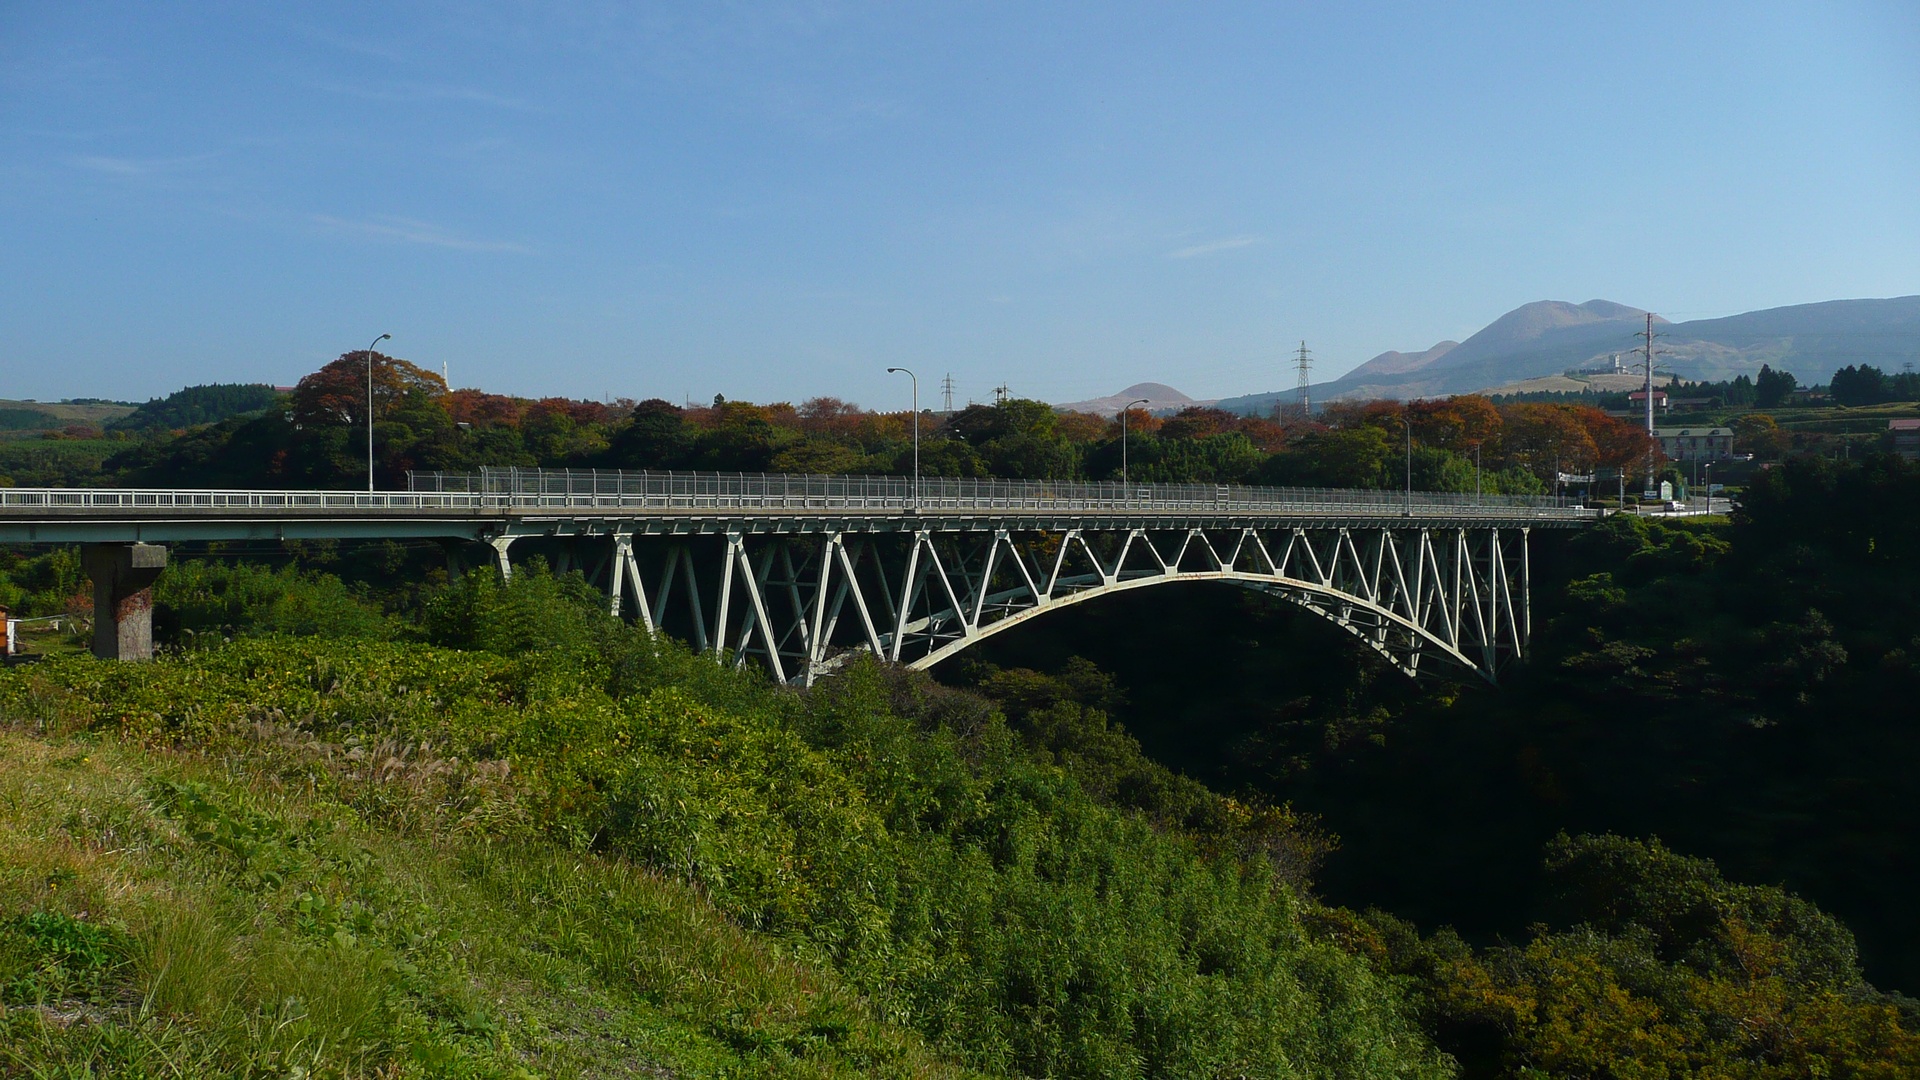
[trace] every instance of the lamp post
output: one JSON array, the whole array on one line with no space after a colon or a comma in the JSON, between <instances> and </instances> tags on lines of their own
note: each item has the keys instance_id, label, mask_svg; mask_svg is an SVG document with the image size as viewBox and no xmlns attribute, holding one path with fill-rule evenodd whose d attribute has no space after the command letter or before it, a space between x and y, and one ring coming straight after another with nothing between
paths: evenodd
<instances>
[{"instance_id":1,"label":"lamp post","mask_svg":"<svg viewBox=\"0 0 1920 1080\"><path fill-rule=\"evenodd\" d=\"M917 375L909 369L902 367L888 367L887 373L907 373L912 381L913 423L913 468L912 501L913 509L917 512L920 506L920 479L919 448L920 444L919 425L919 412L917 402Z\"/></svg>"},{"instance_id":2,"label":"lamp post","mask_svg":"<svg viewBox=\"0 0 1920 1080\"><path fill-rule=\"evenodd\" d=\"M1705 482L1704 486L1706 513L1712 515L1712 494L1711 473L1712 461L1708 461L1703 464L1703 471L1705 475Z\"/></svg>"},{"instance_id":3,"label":"lamp post","mask_svg":"<svg viewBox=\"0 0 1920 1080\"><path fill-rule=\"evenodd\" d=\"M1482 449L1482 443L1476 443L1475 448L1476 476L1476 506L1482 502L1482 467L1481 463Z\"/></svg>"},{"instance_id":4,"label":"lamp post","mask_svg":"<svg viewBox=\"0 0 1920 1080\"><path fill-rule=\"evenodd\" d=\"M368 426L367 445L368 475L368 490L371 494L375 489L374 464L374 385L373 367L374 346L391 338L391 334L383 333L370 344L367 351Z\"/></svg>"},{"instance_id":5,"label":"lamp post","mask_svg":"<svg viewBox=\"0 0 1920 1080\"><path fill-rule=\"evenodd\" d=\"M1411 420L1403 414L1397 417L1406 429L1406 449L1405 453L1406 469L1406 483L1405 504L1403 516L1411 517L1411 507L1412 486L1411 477Z\"/></svg>"},{"instance_id":6,"label":"lamp post","mask_svg":"<svg viewBox=\"0 0 1920 1080\"><path fill-rule=\"evenodd\" d=\"M1128 459L1127 452L1128 430L1128 414L1134 404L1149 404L1149 399L1142 398L1129 402L1122 408L1120 415L1122 430L1122 473L1123 499L1130 502L1131 496L1131 491L1128 478Z\"/></svg>"}]
</instances>

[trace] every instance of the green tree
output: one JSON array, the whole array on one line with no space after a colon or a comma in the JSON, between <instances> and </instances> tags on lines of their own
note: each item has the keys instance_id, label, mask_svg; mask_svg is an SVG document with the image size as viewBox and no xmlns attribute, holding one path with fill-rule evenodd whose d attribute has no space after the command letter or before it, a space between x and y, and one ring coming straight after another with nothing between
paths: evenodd
<instances>
[{"instance_id":1,"label":"green tree","mask_svg":"<svg viewBox=\"0 0 1920 1080\"><path fill-rule=\"evenodd\" d=\"M635 406L627 424L614 435L607 456L609 463L617 468L640 469L664 469L687 468L694 450L695 434L687 423L682 409L662 399L647 399Z\"/></svg>"},{"instance_id":2,"label":"green tree","mask_svg":"<svg viewBox=\"0 0 1920 1080\"><path fill-rule=\"evenodd\" d=\"M1754 405L1762 409L1776 408L1786 403L1799 384L1797 378L1789 372L1776 372L1768 365L1763 365L1754 383Z\"/></svg>"},{"instance_id":3,"label":"green tree","mask_svg":"<svg viewBox=\"0 0 1920 1080\"><path fill-rule=\"evenodd\" d=\"M1883 372L1877 368L1864 364L1857 367L1850 365L1835 372L1829 383L1829 392L1836 404L1852 407L1874 405L1893 399L1892 388Z\"/></svg>"},{"instance_id":4,"label":"green tree","mask_svg":"<svg viewBox=\"0 0 1920 1080\"><path fill-rule=\"evenodd\" d=\"M1392 487L1391 465L1396 457L1396 448L1384 429L1370 424L1316 432L1302 438L1293 450L1271 457L1259 473L1262 482L1271 484L1358 488Z\"/></svg>"}]
</instances>

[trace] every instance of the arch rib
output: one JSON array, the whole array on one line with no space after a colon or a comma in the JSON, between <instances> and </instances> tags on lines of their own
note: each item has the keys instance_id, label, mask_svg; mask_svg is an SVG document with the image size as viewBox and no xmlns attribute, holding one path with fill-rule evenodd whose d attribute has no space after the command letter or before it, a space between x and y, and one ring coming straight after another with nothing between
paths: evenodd
<instances>
[{"instance_id":1,"label":"arch rib","mask_svg":"<svg viewBox=\"0 0 1920 1080\"><path fill-rule=\"evenodd\" d=\"M1444 639L1419 626L1401 614L1354 595L1298 578L1246 574L1234 571L1193 571L1170 575L1155 575L1121 580L1066 595L1045 606L1027 607L975 630L967 636L941 645L907 664L915 670L925 670L982 641L1016 627L1040 615L1100 597L1141 588L1195 581L1220 581L1269 593L1294 603L1350 631L1409 675L1416 674L1417 661L1396 653L1365 628L1311 602L1310 598L1324 598L1352 611L1363 611L1384 628L1397 628L1463 668L1495 682L1495 672L1477 663Z\"/></svg>"}]
</instances>

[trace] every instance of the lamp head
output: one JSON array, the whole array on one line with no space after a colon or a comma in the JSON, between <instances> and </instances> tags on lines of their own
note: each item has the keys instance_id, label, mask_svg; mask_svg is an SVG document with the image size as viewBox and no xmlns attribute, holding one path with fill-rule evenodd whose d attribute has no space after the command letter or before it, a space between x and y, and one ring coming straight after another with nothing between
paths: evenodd
<instances>
[{"instance_id":1,"label":"lamp head","mask_svg":"<svg viewBox=\"0 0 1920 1080\"><path fill-rule=\"evenodd\" d=\"M382 341L391 339L392 334L382 334L376 341Z\"/></svg>"},{"instance_id":2,"label":"lamp head","mask_svg":"<svg viewBox=\"0 0 1920 1080\"><path fill-rule=\"evenodd\" d=\"M897 367L890 367L886 369L887 373L898 373L905 370Z\"/></svg>"}]
</instances>

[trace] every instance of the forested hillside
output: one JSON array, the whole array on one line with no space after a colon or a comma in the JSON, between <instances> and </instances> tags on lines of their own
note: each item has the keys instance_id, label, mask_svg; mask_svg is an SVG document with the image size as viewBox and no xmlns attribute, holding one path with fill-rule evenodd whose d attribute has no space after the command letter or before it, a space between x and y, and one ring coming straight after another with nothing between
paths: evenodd
<instances>
[{"instance_id":1,"label":"forested hillside","mask_svg":"<svg viewBox=\"0 0 1920 1080\"><path fill-rule=\"evenodd\" d=\"M1466 395L1412 402L1335 403L1312 415L1248 416L1196 405L1165 416L1134 410L1126 419L1057 410L1042 402L1015 398L921 418L920 469L928 476L1117 481L1123 473L1135 481L1396 488L1409 483L1418 490L1535 494L1567 489L1555 477L1600 475L1588 494L1603 499L1620 493L1619 472L1638 491L1651 461L1659 478L1685 488L1702 479L1689 467L1665 461L1637 423L1596 406L1626 406L1624 399L1500 402ZM833 398L759 404L716 397L710 404L520 398L446 386L438 374L378 353L373 354L375 483L384 489L405 489L412 470L472 471L485 466L905 475L913 469L913 418L905 412L876 412ZM367 353L350 353L306 377L286 396L263 386L194 386L147 404L109 430L53 432L29 444L0 443L0 485L352 488L366 484ZM1912 388L1910 377L1862 366L1838 375L1833 397L1857 408L1790 409L1778 421L1755 386L1739 382L1688 387L1715 404L1684 422L1734 427L1738 452L1762 463L1808 453L1842 457L1883 447L1887 415L1906 415L1906 407L1886 404ZM1721 462L1714 481L1742 484L1754 462Z\"/></svg>"},{"instance_id":2,"label":"forested hillside","mask_svg":"<svg viewBox=\"0 0 1920 1080\"><path fill-rule=\"evenodd\" d=\"M1432 933L1444 925L1517 966L1479 986L1485 1003L1516 970L1572 980L1579 965L1619 981L1620 1001L1674 1015L1671 995L1687 982L1633 982L1653 971L1715 977L1710 952L1752 929L1751 917L1710 929L1744 904L1694 858L1709 857L1734 881L1781 885L1841 919L1859 937L1860 963L1877 986L1920 991L1920 944L1905 901L1920 885L1920 798L1904 776L1916 753L1916 609L1920 602L1920 468L1892 457L1848 464L1801 458L1760 474L1731 523L1671 524L1626 517L1537 550L1534 656L1498 689L1410 682L1367 659L1317 619L1234 589L1119 597L1102 612L1063 613L1048 635L1008 633L944 676L1017 703L1001 686L1039 685L1124 722L1151 754L1218 788L1289 799L1338 839L1318 878L1329 900L1355 907L1380 906ZM1527 1042L1525 1016L1510 1013L1498 1038L1451 1001L1443 1043L1464 1059L1487 1060ZM1567 868L1601 857L1555 837L1565 832L1657 839L1678 856L1620 844L1570 891ZM1413 953L1427 958L1460 947L1444 933ZM1596 903L1594 889L1638 879L1627 894ZM1657 907L1709 903L1684 917ZM1679 924L1694 927L1692 945L1671 938ZM1570 968L1529 967L1549 955Z\"/></svg>"},{"instance_id":3,"label":"forested hillside","mask_svg":"<svg viewBox=\"0 0 1920 1080\"><path fill-rule=\"evenodd\" d=\"M1376 487L1401 487L1411 462L1412 484L1422 490L1540 493L1553 489L1555 474L1644 462L1649 440L1631 424L1587 406L1528 403L1497 407L1482 397L1337 407L1309 419L1249 417L1197 406L1163 418L1135 411L1124 428L1118 419L1055 410L1043 402L1015 399L921 418L920 468L925 475L1111 481L1121 477L1124 439L1127 476L1137 481ZM519 467L905 474L914 467L911 415L871 411L831 398L766 405L717 399L705 406L677 406L659 399L615 404L554 398L531 400L445 386L439 375L398 359L374 354L375 481L383 489L405 489L409 471ZM89 456L74 456L67 474L47 455L14 467L0 454L0 478L16 485L80 485L323 488L363 485L366 478L367 354L354 352L309 375L282 402L266 387L195 387L142 407Z\"/></svg>"},{"instance_id":4,"label":"forested hillside","mask_svg":"<svg viewBox=\"0 0 1920 1080\"><path fill-rule=\"evenodd\" d=\"M1888 455L1833 462L1781 436L1750 472L1733 521L1666 522L1630 516L1534 540L1534 653L1495 687L1403 678L1315 617L1227 586L1139 591L1075 608L988 642L927 677L858 662L808 692L776 686L612 619L576 574L452 577L429 542L179 544L154 593L160 661L105 666L49 631L46 661L0 672L0 1068L19 1075L1392 1077L1912 1076L1920 1067L1920 947L1904 901L1920 883L1912 702L1920 688L1919 468ZM377 480L486 465L902 472L911 467L910 419L820 398L800 406L530 401L445 388L432 373L376 356ZM1336 408L1308 423L1199 410L1128 420L1131 478L1398 486L1409 455L1418 488L1542 492L1556 472L1636 459L1645 435L1592 407L1463 399ZM342 487L363 482L365 354L348 354L263 412L100 440L47 440L16 483L84 462L88 482ZM1119 425L1013 399L921 421L929 474L1116 478ZM72 547L0 551L0 604L18 614L87 616L90 586Z\"/></svg>"},{"instance_id":5,"label":"forested hillside","mask_svg":"<svg viewBox=\"0 0 1920 1080\"><path fill-rule=\"evenodd\" d=\"M0 675L0 709L12 727L5 928L0 931L11 1068L180 1071L169 1059L240 1072L301 1067L311 1075L515 1075L513 1068L626 1076L655 1067L712 1075L935 1071L938 1060L996 1075L1445 1076L1449 1068L1418 1030L1401 988L1311 925L1303 880L1260 852L1288 850L1297 822L1187 787L1173 817L1094 797L1075 771L1039 757L981 701L867 664L804 696L690 656L593 610L566 580L530 572L505 589L479 575L430 596L418 624L440 646L392 641L393 624L359 622L362 639L251 637L136 667L71 658ZM613 1012L585 1026L564 1016L574 994ZM616 1065L606 1041L619 1038L630 1055Z\"/></svg>"},{"instance_id":6,"label":"forested hillside","mask_svg":"<svg viewBox=\"0 0 1920 1080\"><path fill-rule=\"evenodd\" d=\"M1770 475L1733 528L1693 530L1619 520L1546 558L1542 650L1501 692L1411 683L1373 669L1332 630L1297 626L1265 653L1231 646L1200 676L1222 689L1153 719L1186 656L1173 650L1110 677L1081 659L1044 671L974 662L965 692L867 664L801 693L719 666L604 616L577 580L531 569L504 587L486 575L378 589L379 552L302 551L278 571L192 559L170 570L156 599L172 652L151 666L56 660L0 675L10 790L0 809L8 919L0 935L10 1067L194 1075L302 1066L312 1075L628 1075L639 1063L685 1075L1426 1076L1909 1076L1920 1061L1920 1009L1868 982L1847 919L1870 929L1864 962L1881 984L1903 985L1887 936L1906 881L1912 799L1890 781L1908 749L1904 712L1888 713L1914 652L1865 598L1912 586L1903 539L1915 470L1889 461L1847 468L1802 464ZM1810 579L1742 554L1749 539L1863 557ZM1677 599L1695 631L1729 618L1727 637L1657 651ZM57 550L13 570L48 575L50 595L76 579ZM1282 630L1257 614L1225 612L1229 636ZM1824 637L1791 612L1815 594L1826 603ZM1103 638L1061 625L1072 648L1102 658ZM1756 828L1794 806L1803 831ZM1589 572L1595 550L1620 568L1610 581ZM1293 666L1243 662L1302 649ZM1745 586L1710 602L1716 574ZM322 1009L313 986L352 989ZM1836 727L1834 702L1863 709Z\"/></svg>"},{"instance_id":7,"label":"forested hillside","mask_svg":"<svg viewBox=\"0 0 1920 1080\"><path fill-rule=\"evenodd\" d=\"M157 429L165 430L184 429L218 422L233 417L260 413L279 402L282 396L269 384L207 384L187 387L158 399L152 399L108 425L108 430L139 432Z\"/></svg>"}]
</instances>

